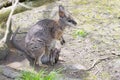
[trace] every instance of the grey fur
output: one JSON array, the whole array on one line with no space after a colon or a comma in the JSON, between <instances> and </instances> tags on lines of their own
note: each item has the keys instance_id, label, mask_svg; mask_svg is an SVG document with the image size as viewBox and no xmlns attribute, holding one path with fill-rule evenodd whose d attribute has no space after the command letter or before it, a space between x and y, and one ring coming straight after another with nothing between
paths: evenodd
<instances>
[{"instance_id":1,"label":"grey fur","mask_svg":"<svg viewBox=\"0 0 120 80\"><path fill-rule=\"evenodd\" d=\"M60 41L62 37L64 30L66 27L67 26L75 25L77 24L70 16L66 14L63 6L61 4L59 7L59 15L60 17L58 21L53 20L49 19L46 19L39 21L34 25L33 25L26 35L25 40L25 49L20 48L20 46L15 43L14 44L15 38L15 34L13 38L12 37L13 43L13 45L17 45L16 48L26 53L32 58L35 59L36 63L37 61L39 65L40 65L44 63L48 64L49 62L52 65L54 65L57 61L54 60L58 60L60 51L60 48L57 47L57 50L55 46L56 45L56 41ZM51 53L51 49L52 51L54 53ZM63 42L65 42L64 40Z\"/></svg>"}]
</instances>

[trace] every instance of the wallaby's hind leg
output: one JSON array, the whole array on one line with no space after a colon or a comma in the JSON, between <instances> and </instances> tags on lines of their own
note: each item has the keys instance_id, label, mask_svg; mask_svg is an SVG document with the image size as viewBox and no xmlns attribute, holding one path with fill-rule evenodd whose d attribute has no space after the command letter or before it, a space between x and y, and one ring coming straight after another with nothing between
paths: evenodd
<instances>
[{"instance_id":1,"label":"wallaby's hind leg","mask_svg":"<svg viewBox=\"0 0 120 80\"><path fill-rule=\"evenodd\" d=\"M49 47L45 47L43 53L42 52L41 57L40 55L38 59L39 63L38 61L39 65L46 65L46 66L50 64L50 61L49 56L50 52L48 48Z\"/></svg>"},{"instance_id":2,"label":"wallaby's hind leg","mask_svg":"<svg viewBox=\"0 0 120 80\"><path fill-rule=\"evenodd\" d=\"M26 56L26 57L28 60L31 66L34 66L35 64L35 59L31 58L30 56Z\"/></svg>"}]
</instances>

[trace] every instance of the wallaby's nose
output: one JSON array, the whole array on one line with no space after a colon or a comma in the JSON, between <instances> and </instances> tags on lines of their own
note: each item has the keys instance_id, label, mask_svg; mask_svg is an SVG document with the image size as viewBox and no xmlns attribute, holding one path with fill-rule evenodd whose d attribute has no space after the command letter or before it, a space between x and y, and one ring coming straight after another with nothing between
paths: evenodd
<instances>
[{"instance_id":1,"label":"wallaby's nose","mask_svg":"<svg viewBox=\"0 0 120 80\"><path fill-rule=\"evenodd\" d=\"M77 22L74 22L75 25L77 25Z\"/></svg>"},{"instance_id":2,"label":"wallaby's nose","mask_svg":"<svg viewBox=\"0 0 120 80\"><path fill-rule=\"evenodd\" d=\"M72 22L76 27L77 23L76 21L72 21Z\"/></svg>"}]
</instances>

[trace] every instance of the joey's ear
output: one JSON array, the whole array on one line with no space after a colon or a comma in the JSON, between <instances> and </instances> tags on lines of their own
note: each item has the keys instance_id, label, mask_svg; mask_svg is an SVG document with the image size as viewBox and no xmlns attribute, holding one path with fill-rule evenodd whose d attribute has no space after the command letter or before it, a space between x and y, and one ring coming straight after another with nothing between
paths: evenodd
<instances>
[{"instance_id":1,"label":"joey's ear","mask_svg":"<svg viewBox=\"0 0 120 80\"><path fill-rule=\"evenodd\" d=\"M61 5L59 5L59 17L63 18L64 16L65 18L65 10L63 6Z\"/></svg>"}]
</instances>

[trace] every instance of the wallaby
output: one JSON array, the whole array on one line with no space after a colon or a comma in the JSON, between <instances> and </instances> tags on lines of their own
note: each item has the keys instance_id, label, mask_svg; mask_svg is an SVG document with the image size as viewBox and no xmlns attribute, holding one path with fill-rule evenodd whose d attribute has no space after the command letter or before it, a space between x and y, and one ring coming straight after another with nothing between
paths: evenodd
<instances>
[{"instance_id":1,"label":"wallaby","mask_svg":"<svg viewBox=\"0 0 120 80\"><path fill-rule=\"evenodd\" d=\"M15 36L18 31L18 28L16 31L13 35L13 37L11 41L14 46L21 51L25 52L28 57L35 60L35 63L37 63L41 66L43 64L49 64L54 65L58 60L61 47L59 47L60 43L59 45L61 38L64 44L64 42L65 42L62 36L64 31L67 26L73 26L77 25L77 22L70 16L71 15L67 13L62 5L59 5L59 20L56 20L46 19L38 21L35 25L33 25L29 31L27 33L25 39L25 49L18 45L15 40Z\"/></svg>"}]
</instances>

